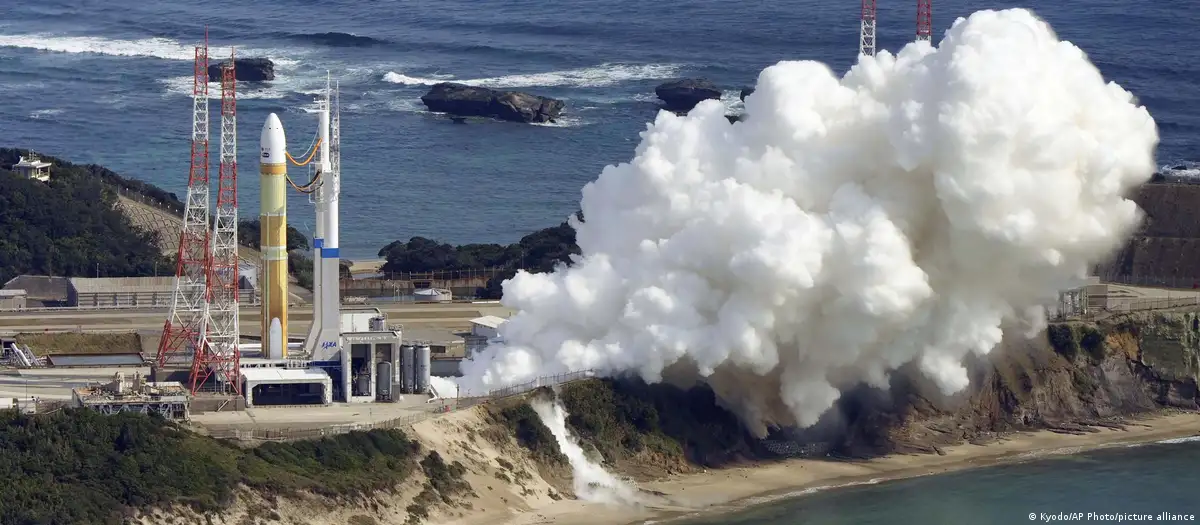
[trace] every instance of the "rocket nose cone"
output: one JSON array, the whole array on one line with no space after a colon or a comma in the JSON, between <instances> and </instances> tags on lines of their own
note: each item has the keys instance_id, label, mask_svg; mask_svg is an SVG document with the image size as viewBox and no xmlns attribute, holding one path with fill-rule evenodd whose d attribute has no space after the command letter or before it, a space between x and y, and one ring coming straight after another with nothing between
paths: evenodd
<instances>
[{"instance_id":1,"label":"rocket nose cone","mask_svg":"<svg viewBox=\"0 0 1200 525\"><path fill-rule=\"evenodd\" d=\"M274 164L283 163L286 149L286 140L282 124L276 113L271 113L267 118L262 129L260 144L261 151L260 162L265 163Z\"/></svg>"}]
</instances>

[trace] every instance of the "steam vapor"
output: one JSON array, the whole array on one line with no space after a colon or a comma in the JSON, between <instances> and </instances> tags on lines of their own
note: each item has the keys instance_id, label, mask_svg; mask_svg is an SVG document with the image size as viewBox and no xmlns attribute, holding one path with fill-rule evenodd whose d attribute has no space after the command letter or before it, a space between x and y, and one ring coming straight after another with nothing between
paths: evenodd
<instances>
[{"instance_id":1,"label":"steam vapor","mask_svg":"<svg viewBox=\"0 0 1200 525\"><path fill-rule=\"evenodd\" d=\"M1112 252L1137 222L1140 211L1122 195L1151 177L1158 138L1154 120L1129 92L1103 78L1078 47L1057 39L1050 26L1026 10L982 11L956 21L937 48L913 42L898 53L863 58L840 80L823 63L790 60L764 69L746 103L746 121L730 125L719 102L705 101L683 118L664 112L646 129L632 162L608 167L582 190L583 223L573 222L583 255L570 267L547 274L520 273L504 284L503 304L520 310L502 329L503 340L464 365L463 393L520 382L542 375L591 368L611 373L633 372L653 383L680 369L701 376L753 426L765 423L812 425L838 399L841 389L863 382L885 389L890 372L911 361L947 395L969 385L963 357L988 353L1000 342L1002 321L1041 320L1042 308L1086 275L1087 266Z\"/></svg>"}]
</instances>

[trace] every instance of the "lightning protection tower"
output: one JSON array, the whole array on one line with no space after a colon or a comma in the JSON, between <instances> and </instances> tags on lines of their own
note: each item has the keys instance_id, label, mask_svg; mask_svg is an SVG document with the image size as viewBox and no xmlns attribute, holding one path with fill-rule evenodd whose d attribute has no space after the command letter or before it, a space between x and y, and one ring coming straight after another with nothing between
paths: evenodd
<instances>
[{"instance_id":1,"label":"lightning protection tower","mask_svg":"<svg viewBox=\"0 0 1200 525\"><path fill-rule=\"evenodd\" d=\"M212 241L211 263L208 276L209 290L209 330L206 346L200 349L193 361L191 375L191 389L193 394L203 386L207 389L214 387L226 393L240 393L239 371L240 367L239 348L240 331L239 320L239 281L236 131L236 84L233 53L229 60L221 66L221 118L219 183ZM207 385L210 378L216 378L216 384Z\"/></svg>"},{"instance_id":2,"label":"lightning protection tower","mask_svg":"<svg viewBox=\"0 0 1200 525\"><path fill-rule=\"evenodd\" d=\"M917 21L916 40L930 42L932 37L932 0L917 0Z\"/></svg>"},{"instance_id":3,"label":"lightning protection tower","mask_svg":"<svg viewBox=\"0 0 1200 525\"><path fill-rule=\"evenodd\" d=\"M160 369L168 365L187 364L207 346L208 318L208 279L211 257L209 234L209 206L208 47L207 30L204 45L196 47L194 64L193 113L190 166L185 209L178 247L175 289L159 345L156 363Z\"/></svg>"},{"instance_id":4,"label":"lightning protection tower","mask_svg":"<svg viewBox=\"0 0 1200 525\"><path fill-rule=\"evenodd\" d=\"M862 5L860 19L860 40L859 55L875 56L876 52L876 0L862 0Z\"/></svg>"}]
</instances>

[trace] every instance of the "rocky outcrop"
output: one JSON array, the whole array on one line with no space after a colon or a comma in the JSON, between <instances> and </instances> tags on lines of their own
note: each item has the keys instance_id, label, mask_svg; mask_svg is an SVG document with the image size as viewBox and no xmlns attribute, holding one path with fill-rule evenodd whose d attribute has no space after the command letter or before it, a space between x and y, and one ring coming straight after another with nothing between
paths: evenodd
<instances>
[{"instance_id":1,"label":"rocky outcrop","mask_svg":"<svg viewBox=\"0 0 1200 525\"><path fill-rule=\"evenodd\" d=\"M454 83L437 83L421 99L430 111L447 113L452 115L486 117L515 122L534 123L554 122L561 114L565 105L561 100L512 91L502 91Z\"/></svg>"},{"instance_id":2,"label":"rocky outcrop","mask_svg":"<svg viewBox=\"0 0 1200 525\"><path fill-rule=\"evenodd\" d=\"M1197 410L1200 406L1200 391L1196 388L1200 372L1200 320L1194 312L1159 312L1122 315L1096 323L1055 323L1033 340L1011 332L993 353L969 363L971 384L967 391L946 398L912 366L895 373L890 393L864 388L849 392L838 402L835 417L801 433L801 442L827 443L842 455L869 456L894 452L934 452L938 446L988 440L1005 432L1041 428L1064 433L1084 432L1095 426L1121 426L1122 417L1152 412L1167 407Z\"/></svg>"},{"instance_id":3,"label":"rocky outcrop","mask_svg":"<svg viewBox=\"0 0 1200 525\"><path fill-rule=\"evenodd\" d=\"M705 79L682 79L661 84L655 88L655 94L663 103L665 109L675 112L688 112L701 102L705 100L719 100L722 93L716 85Z\"/></svg>"},{"instance_id":4,"label":"rocky outcrop","mask_svg":"<svg viewBox=\"0 0 1200 525\"><path fill-rule=\"evenodd\" d=\"M252 82L261 81L269 81L275 79L274 63L269 58L241 58L234 60L235 80ZM229 62L225 61L209 65L208 70L210 81L218 83L221 76L221 68Z\"/></svg>"},{"instance_id":5,"label":"rocky outcrop","mask_svg":"<svg viewBox=\"0 0 1200 525\"><path fill-rule=\"evenodd\" d=\"M744 102L747 97L755 92L756 87L751 87L743 87L740 93L740 99Z\"/></svg>"}]
</instances>

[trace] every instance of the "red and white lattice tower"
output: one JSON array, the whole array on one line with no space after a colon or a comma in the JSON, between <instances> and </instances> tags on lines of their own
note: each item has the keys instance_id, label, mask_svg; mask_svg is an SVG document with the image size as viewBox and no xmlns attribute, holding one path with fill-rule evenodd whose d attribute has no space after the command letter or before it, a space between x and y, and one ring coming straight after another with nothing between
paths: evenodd
<instances>
[{"instance_id":1,"label":"red and white lattice tower","mask_svg":"<svg viewBox=\"0 0 1200 525\"><path fill-rule=\"evenodd\" d=\"M862 6L860 22L860 47L859 51L860 55L875 56L876 52L876 0L862 0Z\"/></svg>"},{"instance_id":2,"label":"red and white lattice tower","mask_svg":"<svg viewBox=\"0 0 1200 525\"><path fill-rule=\"evenodd\" d=\"M180 235L177 256L176 282L169 314L165 323L156 361L159 368L169 365L187 364L207 346L208 316L208 277L211 258L209 230L208 73L207 31L204 44L195 49L193 97L193 115L190 166L185 210Z\"/></svg>"},{"instance_id":3,"label":"red and white lattice tower","mask_svg":"<svg viewBox=\"0 0 1200 525\"><path fill-rule=\"evenodd\" d=\"M209 323L208 344L192 363L192 389L193 393L213 377L217 380L215 386L226 392L240 393L238 345L240 337L238 280L239 276L238 233L236 111L236 83L234 69L234 58L231 53L230 61L221 67L221 110L219 184L215 214L209 282Z\"/></svg>"},{"instance_id":4,"label":"red and white lattice tower","mask_svg":"<svg viewBox=\"0 0 1200 525\"><path fill-rule=\"evenodd\" d=\"M931 41L932 35L932 0L917 0L917 20L916 41Z\"/></svg>"}]
</instances>

